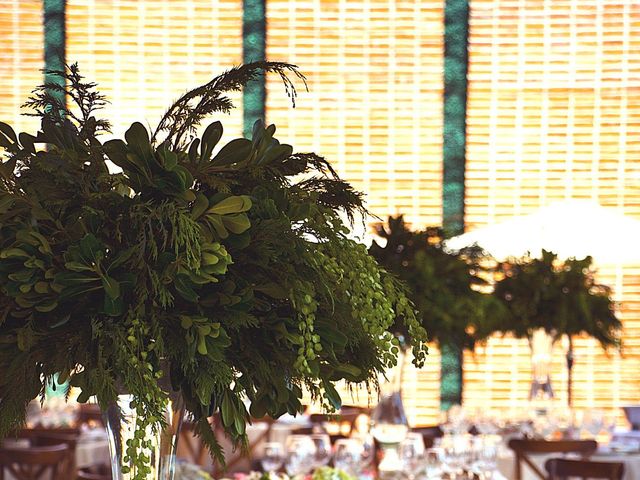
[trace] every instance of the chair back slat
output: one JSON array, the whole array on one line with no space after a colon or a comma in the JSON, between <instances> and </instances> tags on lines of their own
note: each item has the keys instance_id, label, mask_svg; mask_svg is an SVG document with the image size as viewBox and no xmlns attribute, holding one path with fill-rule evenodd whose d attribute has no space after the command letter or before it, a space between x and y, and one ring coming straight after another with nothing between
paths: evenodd
<instances>
[{"instance_id":1,"label":"chair back slat","mask_svg":"<svg viewBox=\"0 0 640 480\"><path fill-rule=\"evenodd\" d=\"M6 447L0 448L0 468L4 474L5 469L17 480L66 480L67 475L66 466L68 460L69 448L66 444L58 444L60 445L22 448L24 447Z\"/></svg>"},{"instance_id":2,"label":"chair back slat","mask_svg":"<svg viewBox=\"0 0 640 480\"><path fill-rule=\"evenodd\" d=\"M597 449L597 442L594 440L553 440L549 441L545 440L529 439L511 439L508 444L509 448L513 450L515 455L515 480L522 480L522 462L526 463L540 480L546 480L547 476L531 459L528 455L535 454L547 454L556 453L560 454L577 453L584 459L592 455Z\"/></svg>"},{"instance_id":3,"label":"chair back slat","mask_svg":"<svg viewBox=\"0 0 640 480\"><path fill-rule=\"evenodd\" d=\"M624 473L624 464L620 462L601 462L582 460L576 460L557 458L547 460L545 467L550 480L563 480L568 477L579 477L583 479L622 480Z\"/></svg>"}]
</instances>

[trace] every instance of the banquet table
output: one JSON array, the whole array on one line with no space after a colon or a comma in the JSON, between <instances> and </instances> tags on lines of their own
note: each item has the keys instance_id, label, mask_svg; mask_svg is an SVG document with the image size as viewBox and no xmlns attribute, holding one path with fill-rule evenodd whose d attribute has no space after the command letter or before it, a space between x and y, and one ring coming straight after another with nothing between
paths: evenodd
<instances>
[{"instance_id":1,"label":"banquet table","mask_svg":"<svg viewBox=\"0 0 640 480\"><path fill-rule=\"evenodd\" d=\"M628 453L613 452L605 448L601 448L589 459L593 461L610 462L619 462L624 463L626 469L622 480L636 480L640 479L640 452ZM512 451L506 451L498 457L498 471L505 477L510 480L515 479L515 458ZM549 458L558 457L558 454L531 455L530 453L529 458L544 472L544 464ZM523 480L540 480L538 476L523 462L522 469Z\"/></svg>"}]
</instances>

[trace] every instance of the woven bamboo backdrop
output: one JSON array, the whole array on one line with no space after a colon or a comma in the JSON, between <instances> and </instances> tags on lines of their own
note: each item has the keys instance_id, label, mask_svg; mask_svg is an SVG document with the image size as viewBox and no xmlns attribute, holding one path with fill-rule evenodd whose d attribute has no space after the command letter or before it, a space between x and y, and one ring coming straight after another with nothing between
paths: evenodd
<instances>
[{"instance_id":1,"label":"woven bamboo backdrop","mask_svg":"<svg viewBox=\"0 0 640 480\"><path fill-rule=\"evenodd\" d=\"M471 0L466 205L467 230L501 221L510 216L526 214L554 201L569 199L588 199L640 219L640 4L632 0ZM606 408L639 402L640 395L640 266L602 265L597 279L614 288L624 323L624 357L614 354L606 357L593 340L583 339L576 342L574 377L574 403L576 407L598 406ZM525 341L495 339L473 356L466 355L465 384L465 402L471 405L503 409L526 404L530 375L529 349ZM565 344L555 349L553 386L564 400L566 391ZM614 242L617 234L605 225L593 225L593 233L605 242Z\"/></svg>"},{"instance_id":2,"label":"woven bamboo backdrop","mask_svg":"<svg viewBox=\"0 0 640 480\"><path fill-rule=\"evenodd\" d=\"M0 120L12 124L16 130L35 132L40 124L37 119L20 115L20 108L33 88L42 83L43 79L41 70L44 66L44 35L42 2L13 0L0 3L0 64Z\"/></svg>"},{"instance_id":3,"label":"woven bamboo backdrop","mask_svg":"<svg viewBox=\"0 0 640 480\"><path fill-rule=\"evenodd\" d=\"M471 0L467 184L467 230L531 211L560 198L588 198L640 218L640 6L632 0ZM268 57L298 63L309 78L309 94L302 92L294 111L274 79L268 82L267 118L279 126L279 137L302 151L313 150L326 155L344 176L369 194L369 206L379 216L404 212L417 227L441 222L443 1L375 0L269 0ZM104 114L113 120L118 135L134 120L143 119L154 125L168 102L188 88L241 61L242 1L166 0L69 0L67 8L67 50L69 61L78 61L89 78L97 81L112 103ZM625 324L625 355L606 357L589 339L576 342L575 392L577 405L617 406L640 401L640 266L602 266L599 280L614 287ZM33 131L38 122L15 113L32 88L41 82L43 39L41 0L15 0L0 2L0 119ZM528 348L524 342L496 339L465 358L465 403L504 409L525 405L529 384ZM432 423L437 419L439 356L434 348L424 371L405 371L405 399L412 424ZM553 382L558 392L564 394L566 377L561 348L557 349ZM241 132L242 115L237 111L224 120L227 139ZM593 232L605 241L616 233L594 224Z\"/></svg>"},{"instance_id":4,"label":"woven bamboo backdrop","mask_svg":"<svg viewBox=\"0 0 640 480\"><path fill-rule=\"evenodd\" d=\"M188 89L201 85L230 67L242 63L242 0L121 0L113 1L91 0L67 0L67 60L80 63L81 69L88 78L97 82L100 89L112 103L102 112L113 123L115 135L121 135L133 121L140 121L153 128L169 105ZM238 109L229 116L221 115L227 141L242 134L241 95L232 96Z\"/></svg>"}]
</instances>

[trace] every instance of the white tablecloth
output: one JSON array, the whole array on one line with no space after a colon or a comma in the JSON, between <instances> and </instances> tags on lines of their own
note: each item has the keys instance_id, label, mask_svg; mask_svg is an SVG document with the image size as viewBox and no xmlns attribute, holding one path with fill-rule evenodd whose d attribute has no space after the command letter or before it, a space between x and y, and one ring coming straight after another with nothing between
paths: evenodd
<instances>
[{"instance_id":1,"label":"white tablecloth","mask_svg":"<svg viewBox=\"0 0 640 480\"><path fill-rule=\"evenodd\" d=\"M79 439L76 448L76 464L78 468L101 464L110 465L110 456L107 435L105 429L96 429L82 434Z\"/></svg>"},{"instance_id":2,"label":"white tablecloth","mask_svg":"<svg viewBox=\"0 0 640 480\"><path fill-rule=\"evenodd\" d=\"M625 464L625 471L623 480L640 480L640 453L626 454L602 451L600 451L589 458L594 461L611 462L621 462ZM507 479L511 480L515 479L515 459L513 452L509 451L502 454L498 460L498 469ZM532 461L539 467L542 472L545 472L544 465L547 459L560 456L557 454L549 455L529 455ZM522 466L523 480L539 480L538 476L523 462Z\"/></svg>"}]
</instances>

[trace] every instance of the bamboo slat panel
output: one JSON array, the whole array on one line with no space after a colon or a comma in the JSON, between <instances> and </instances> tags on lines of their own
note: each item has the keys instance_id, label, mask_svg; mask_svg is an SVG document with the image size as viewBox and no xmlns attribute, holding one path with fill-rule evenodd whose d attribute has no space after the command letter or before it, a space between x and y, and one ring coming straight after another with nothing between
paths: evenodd
<instances>
[{"instance_id":1,"label":"bamboo slat panel","mask_svg":"<svg viewBox=\"0 0 640 480\"><path fill-rule=\"evenodd\" d=\"M471 0L466 221L468 230L501 221L512 216L530 213L554 201L569 199L589 199L640 219L640 138L637 134L640 123L640 4L634 1L562 0ZM592 406L609 408L640 402L640 275L640 266L602 265L599 271L599 280L613 287L625 326L624 341L626 346L623 358L616 354L605 355L592 339L579 339L575 341L574 403L577 408ZM465 401L471 405L504 409L526 406L530 374L529 348L526 341L494 338L472 356L467 354L465 365ZM566 369L564 361L565 344L555 349L553 384L562 402L566 398ZM608 231L606 225L593 225L593 234L601 236L603 242L615 242L616 232Z\"/></svg>"},{"instance_id":2,"label":"bamboo slat panel","mask_svg":"<svg viewBox=\"0 0 640 480\"><path fill-rule=\"evenodd\" d=\"M102 93L106 94L111 103L102 113L113 122L113 134L121 135L134 120L154 128L167 107L187 90L205 83L215 76L240 63L242 58L242 0L69 0L67 6L67 57L69 62L78 62L86 77L97 82ZM219 114L217 119L221 120L225 128L224 141L240 136L242 131L241 94L233 94L233 98L237 107L230 116Z\"/></svg>"},{"instance_id":3,"label":"bamboo slat panel","mask_svg":"<svg viewBox=\"0 0 640 480\"><path fill-rule=\"evenodd\" d=\"M42 83L43 79L41 70L44 66L44 43L42 2L34 0L15 0L0 2L0 42L2 46L0 53L0 120L11 125L17 131L26 131L35 134L39 125L38 119L21 115L23 111L20 107L26 100L33 88Z\"/></svg>"},{"instance_id":4,"label":"bamboo slat panel","mask_svg":"<svg viewBox=\"0 0 640 480\"><path fill-rule=\"evenodd\" d=\"M417 227L441 223L443 52L443 2L410 0L315 0L311 1L269 0L267 11L267 57L272 60L282 60L297 64L308 79L309 93L301 89L296 108L292 109L276 78L268 79L267 119L278 126L279 139L293 145L297 151L315 151L330 160L339 173L366 194L370 210L381 217L401 213ZM423 372L405 371L405 404L412 424L431 423L436 420L439 400L439 357L433 354ZM367 395L361 393L353 401L345 391L345 403L367 403Z\"/></svg>"},{"instance_id":5,"label":"bamboo slat panel","mask_svg":"<svg viewBox=\"0 0 640 480\"><path fill-rule=\"evenodd\" d=\"M328 158L343 177L365 192L372 212L383 217L389 214L404 213L409 221L422 226L441 222L442 131L443 1L317 0L312 1L270 0L268 6L267 57L273 60L283 60L298 64L308 79L309 93L302 91L294 110L274 77L268 80L267 119L278 126L281 140L291 143L299 151L314 151Z\"/></svg>"}]
</instances>

